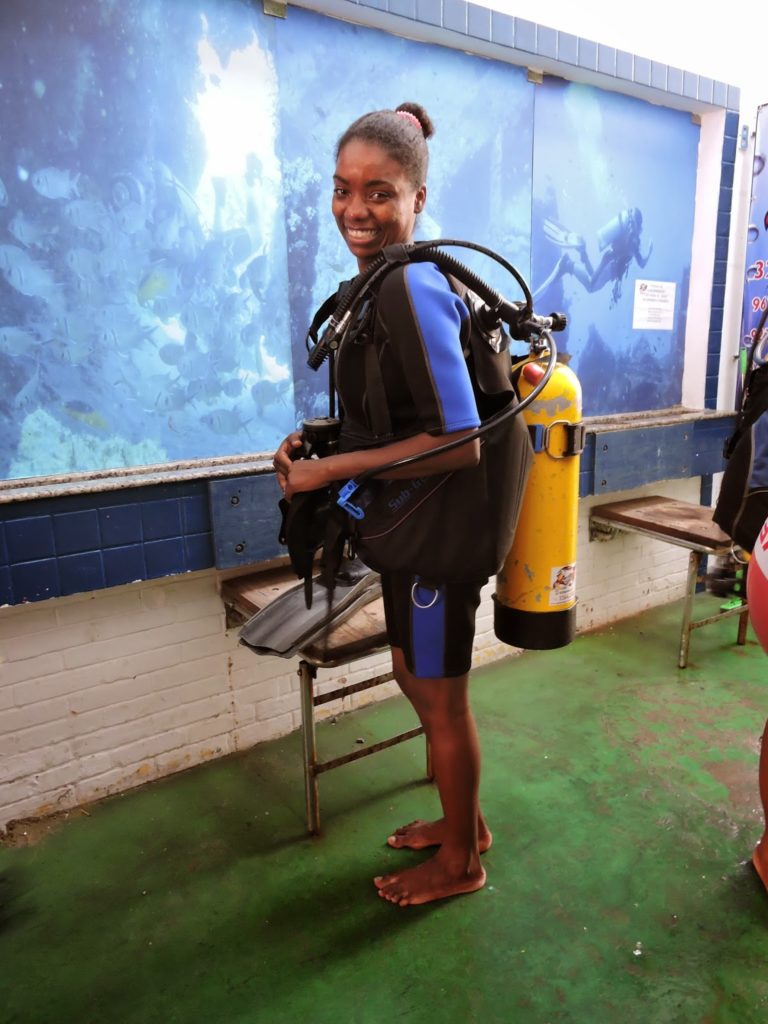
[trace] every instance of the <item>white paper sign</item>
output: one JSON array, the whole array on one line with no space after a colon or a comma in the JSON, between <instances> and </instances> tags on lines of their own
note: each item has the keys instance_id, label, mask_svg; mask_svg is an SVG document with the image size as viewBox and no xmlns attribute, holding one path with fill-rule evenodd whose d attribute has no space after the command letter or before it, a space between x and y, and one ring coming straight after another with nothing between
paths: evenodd
<instances>
[{"instance_id":1,"label":"white paper sign","mask_svg":"<svg viewBox=\"0 0 768 1024\"><path fill-rule=\"evenodd\" d=\"M632 328L652 330L656 331L673 329L674 319L676 283L672 282L642 280L638 279L635 283L634 304Z\"/></svg>"}]
</instances>

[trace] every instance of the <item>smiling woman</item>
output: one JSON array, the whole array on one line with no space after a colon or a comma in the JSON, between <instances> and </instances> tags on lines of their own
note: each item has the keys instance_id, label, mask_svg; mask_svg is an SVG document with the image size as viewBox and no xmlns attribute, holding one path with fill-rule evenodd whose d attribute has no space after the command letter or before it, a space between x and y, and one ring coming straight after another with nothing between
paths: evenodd
<instances>
[{"instance_id":1,"label":"smiling woman","mask_svg":"<svg viewBox=\"0 0 768 1024\"><path fill-rule=\"evenodd\" d=\"M339 452L319 459L296 458L303 440L300 433L291 434L278 449L273 463L287 501L370 471L420 488L424 478L448 479L464 492L476 490L478 504L488 507L472 473L482 459L479 438L434 456L431 451L445 442L474 433L480 422L473 385L464 355L470 311L434 262L415 262L393 268L375 291L370 321L352 337L344 336L337 352L335 381L341 408ZM386 623L396 681L413 706L426 732L444 817L434 822L415 822L395 830L386 841L393 849L438 847L436 854L416 867L373 879L380 896L396 905L419 904L480 889L487 878L479 857L491 844L491 836L478 804L480 758L476 728L467 696L477 609L487 573L468 552L461 568L426 577L417 575L412 560L404 567L392 557L370 561L381 573ZM420 104L407 103L394 110L375 111L355 120L338 140L331 207L337 227L361 272L388 246L411 242L417 217L426 202L427 140L433 133L433 124ZM415 556L456 543L455 532L441 515L439 527L425 534L409 520L410 541ZM528 462L529 438L518 417L520 439L514 453L524 477ZM389 463L420 454L427 456L419 463L420 478L413 480L411 467L393 468Z\"/></svg>"}]
</instances>

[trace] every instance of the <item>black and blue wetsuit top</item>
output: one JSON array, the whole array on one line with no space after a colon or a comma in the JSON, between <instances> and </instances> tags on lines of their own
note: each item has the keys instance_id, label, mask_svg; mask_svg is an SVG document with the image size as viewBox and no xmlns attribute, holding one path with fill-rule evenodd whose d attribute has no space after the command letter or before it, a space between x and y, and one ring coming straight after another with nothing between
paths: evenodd
<instances>
[{"instance_id":1,"label":"black and blue wetsuit top","mask_svg":"<svg viewBox=\"0 0 768 1024\"><path fill-rule=\"evenodd\" d=\"M336 385L342 410L341 451L347 451L382 444L372 434L365 349L371 342L375 345L394 439L402 439L424 432L437 435L478 427L480 420L469 373L463 353L470 329L468 308L435 264L426 262L401 265L386 275L378 290L372 338L366 334L342 344L338 354L336 369Z\"/></svg>"}]
</instances>

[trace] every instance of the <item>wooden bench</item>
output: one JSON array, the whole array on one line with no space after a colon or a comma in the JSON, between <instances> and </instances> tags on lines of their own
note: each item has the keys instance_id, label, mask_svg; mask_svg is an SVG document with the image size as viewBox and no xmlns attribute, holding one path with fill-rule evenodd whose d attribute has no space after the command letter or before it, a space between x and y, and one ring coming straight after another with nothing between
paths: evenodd
<instances>
[{"instance_id":1,"label":"wooden bench","mask_svg":"<svg viewBox=\"0 0 768 1024\"><path fill-rule=\"evenodd\" d=\"M687 668L691 634L692 630L734 615L739 615L737 643L745 644L748 621L748 609L744 599L735 607L722 609L716 614L697 620L693 619L694 597L699 580L702 559L707 556L724 556L729 554L732 546L731 539L712 521L712 508L654 495L645 497L594 506L590 513L590 539L609 539L618 531L637 533L686 549L690 551L679 647L678 667Z\"/></svg>"},{"instance_id":2,"label":"wooden bench","mask_svg":"<svg viewBox=\"0 0 768 1024\"><path fill-rule=\"evenodd\" d=\"M388 646L384 617L383 600L379 597L355 611L349 618L331 627L326 638L307 645L299 654L299 669L307 827L309 832L315 834L320 832L319 775L424 733L421 726L373 744L366 745L348 754L323 761L318 758L315 712L316 707L391 681L394 675L390 672L338 687L321 694L314 691L318 671L361 659ZM239 626L286 590L296 585L296 577L290 569L276 569L229 579L222 584L221 593L227 612L227 628ZM427 778L433 777L429 748L427 744Z\"/></svg>"}]
</instances>

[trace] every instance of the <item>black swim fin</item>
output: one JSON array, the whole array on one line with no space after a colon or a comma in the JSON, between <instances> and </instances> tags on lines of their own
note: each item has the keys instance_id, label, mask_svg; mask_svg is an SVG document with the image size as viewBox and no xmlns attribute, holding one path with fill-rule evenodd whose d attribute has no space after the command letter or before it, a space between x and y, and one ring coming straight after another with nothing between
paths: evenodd
<instances>
[{"instance_id":1,"label":"black swim fin","mask_svg":"<svg viewBox=\"0 0 768 1024\"><path fill-rule=\"evenodd\" d=\"M254 615L242 627L239 634L240 643L251 648L255 653L290 658L316 639L332 624L338 624L352 615L354 611L381 595L380 576L356 559L343 561L334 576L330 589L321 574L311 579L312 599L310 608L306 607L305 592L306 579L285 592Z\"/></svg>"}]
</instances>

